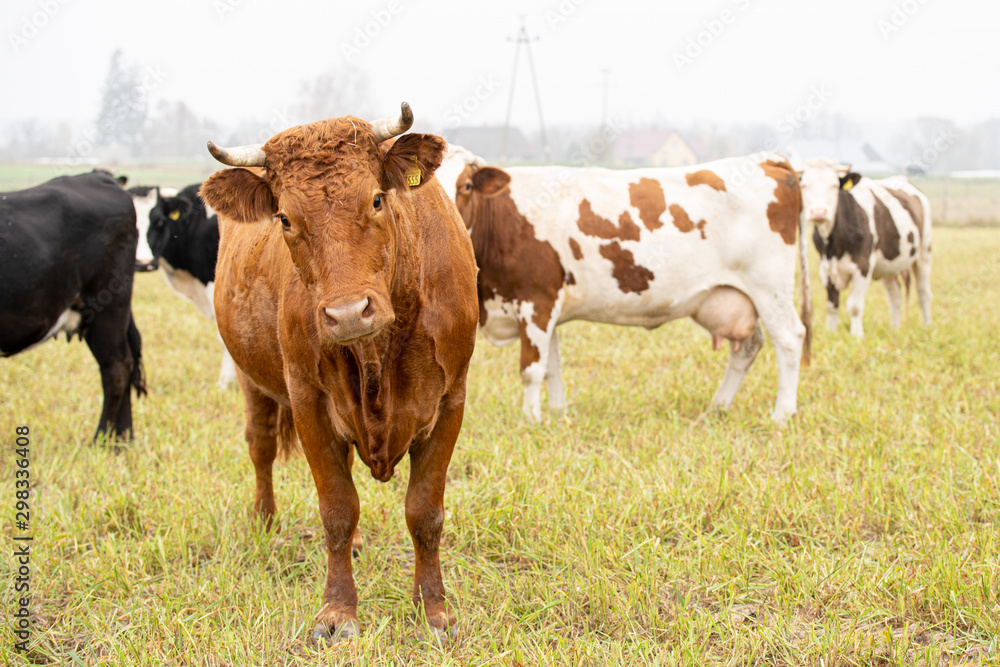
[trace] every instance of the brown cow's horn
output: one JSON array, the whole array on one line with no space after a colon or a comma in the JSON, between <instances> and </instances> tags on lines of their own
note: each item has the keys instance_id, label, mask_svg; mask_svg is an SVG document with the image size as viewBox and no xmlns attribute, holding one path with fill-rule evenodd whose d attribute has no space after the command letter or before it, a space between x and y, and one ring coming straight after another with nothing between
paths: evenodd
<instances>
[{"instance_id":1,"label":"brown cow's horn","mask_svg":"<svg viewBox=\"0 0 1000 667\"><path fill-rule=\"evenodd\" d=\"M224 164L231 166L247 166L262 167L266 166L266 155L262 148L263 144L248 145L231 148L223 148L218 146L211 141L208 141L207 146L210 153L219 161Z\"/></svg>"},{"instance_id":2,"label":"brown cow's horn","mask_svg":"<svg viewBox=\"0 0 1000 667\"><path fill-rule=\"evenodd\" d=\"M372 126L375 136L376 144L386 140L404 133L413 125L413 116L411 108L407 102L402 102L401 107L401 113L397 116L390 116L373 121Z\"/></svg>"}]
</instances>

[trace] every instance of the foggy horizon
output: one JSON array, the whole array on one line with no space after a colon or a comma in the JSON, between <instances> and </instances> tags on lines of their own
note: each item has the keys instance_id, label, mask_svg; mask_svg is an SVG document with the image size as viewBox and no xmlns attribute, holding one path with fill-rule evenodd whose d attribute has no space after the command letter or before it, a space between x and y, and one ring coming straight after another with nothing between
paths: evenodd
<instances>
[{"instance_id":1,"label":"foggy horizon","mask_svg":"<svg viewBox=\"0 0 1000 667\"><path fill-rule=\"evenodd\" d=\"M829 92L823 110L867 121L887 121L924 116L946 117L961 123L986 121L1000 110L1000 90L975 81L1000 67L1000 43L990 39L1000 7L965 1L944 5L923 0L851 1L832 5L775 0L729 0L693 8L689 4L563 0L536 4L518 0L501 7L478 7L470 17L465 3L380 0L335 9L318 3L299 2L278 10L255 0L181 0L158 12L117 0L97 0L86 5L68 0L13 0L0 8L6 43L0 50L9 103L0 107L0 123L24 119L83 122L96 118L111 55L117 49L149 76L151 112L160 100L182 100L196 115L220 121L267 117L295 98L299 84L331 71L355 70L365 75L377 114L391 113L403 99L410 102L420 122L442 126L454 121L456 105L469 107L461 121L473 125L504 123L521 17L526 21L546 125L599 124L603 112L605 73L607 69L608 113L640 123L662 118L685 123L773 123L802 104L819 85ZM538 124L527 54L522 47L516 75L512 122L528 129ZM259 44L255 52L235 47Z\"/></svg>"}]
</instances>

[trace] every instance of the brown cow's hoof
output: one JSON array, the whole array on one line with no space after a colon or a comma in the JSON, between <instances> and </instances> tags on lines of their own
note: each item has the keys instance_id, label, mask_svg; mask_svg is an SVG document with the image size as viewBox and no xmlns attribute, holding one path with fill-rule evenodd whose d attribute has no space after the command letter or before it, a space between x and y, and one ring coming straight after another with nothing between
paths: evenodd
<instances>
[{"instance_id":1,"label":"brown cow's hoof","mask_svg":"<svg viewBox=\"0 0 1000 667\"><path fill-rule=\"evenodd\" d=\"M331 633L329 627L323 623L318 623L314 628L311 639L311 643L319 648L333 645L342 642L355 639L360 636L360 628L357 620L349 620L342 624Z\"/></svg>"},{"instance_id":2,"label":"brown cow's hoof","mask_svg":"<svg viewBox=\"0 0 1000 667\"><path fill-rule=\"evenodd\" d=\"M333 643L332 636L327 626L322 623L318 623L314 628L309 644L317 648L323 648L328 645Z\"/></svg>"}]
</instances>

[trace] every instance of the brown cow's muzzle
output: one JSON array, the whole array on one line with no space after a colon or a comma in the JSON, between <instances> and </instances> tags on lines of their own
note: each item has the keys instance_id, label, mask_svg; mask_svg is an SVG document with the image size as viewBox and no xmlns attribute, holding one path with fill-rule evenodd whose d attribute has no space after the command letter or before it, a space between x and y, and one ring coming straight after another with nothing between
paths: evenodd
<instances>
[{"instance_id":1,"label":"brown cow's muzzle","mask_svg":"<svg viewBox=\"0 0 1000 667\"><path fill-rule=\"evenodd\" d=\"M354 294L329 301L321 305L319 316L336 342L340 344L348 344L374 335L383 328L394 321L394 313L386 300L370 290L360 295Z\"/></svg>"}]
</instances>

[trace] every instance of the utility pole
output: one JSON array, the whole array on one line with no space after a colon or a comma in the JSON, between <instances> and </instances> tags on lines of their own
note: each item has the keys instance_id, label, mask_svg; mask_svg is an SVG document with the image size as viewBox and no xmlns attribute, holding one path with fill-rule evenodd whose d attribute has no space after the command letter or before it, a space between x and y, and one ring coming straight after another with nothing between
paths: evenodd
<instances>
[{"instance_id":1,"label":"utility pole","mask_svg":"<svg viewBox=\"0 0 1000 667\"><path fill-rule=\"evenodd\" d=\"M526 26L526 15L521 15L521 26L516 39L507 39L515 42L514 62L507 109L501 148L501 161L506 161L509 129L518 64L519 52L522 44L524 44L529 64L539 121L544 154L546 163L551 162L551 150L546 136L538 85L530 45L532 41L538 41L539 37L529 38Z\"/></svg>"}]
</instances>

